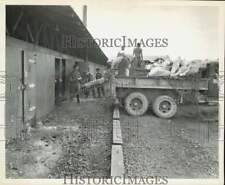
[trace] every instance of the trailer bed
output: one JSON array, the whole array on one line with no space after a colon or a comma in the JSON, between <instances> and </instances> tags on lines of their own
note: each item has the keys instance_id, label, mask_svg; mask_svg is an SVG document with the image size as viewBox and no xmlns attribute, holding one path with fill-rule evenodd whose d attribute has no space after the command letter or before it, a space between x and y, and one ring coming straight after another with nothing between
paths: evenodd
<instances>
[{"instance_id":1,"label":"trailer bed","mask_svg":"<svg viewBox=\"0 0 225 185\"><path fill-rule=\"evenodd\" d=\"M168 89L187 90L208 90L208 79L200 78L202 79L196 78L177 78L153 77L149 78L145 77L137 77L139 78L133 77L116 77L114 81L114 87L117 88L133 88L152 89Z\"/></svg>"}]
</instances>

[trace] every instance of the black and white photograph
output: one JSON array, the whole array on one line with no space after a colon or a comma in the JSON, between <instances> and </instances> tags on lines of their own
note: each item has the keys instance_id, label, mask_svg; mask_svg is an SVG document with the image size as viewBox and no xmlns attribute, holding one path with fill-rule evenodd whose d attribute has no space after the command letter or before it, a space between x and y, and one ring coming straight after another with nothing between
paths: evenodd
<instances>
[{"instance_id":1,"label":"black and white photograph","mask_svg":"<svg viewBox=\"0 0 225 185\"><path fill-rule=\"evenodd\" d=\"M1 32L1 67L0 72L1 98L1 121L0 126L1 134L1 166L3 173L0 181L14 179L13 184L17 184L17 180L32 179L31 183L41 179L49 180L58 179L60 184L172 184L172 180L188 179L198 183L209 180L214 184L223 184L224 99L224 3L207 1L177 1L169 3L169 1L126 0L122 1L112 0L104 1L100 0L86 1L79 0L70 2L32 3L28 1L1 3L1 25L5 25Z\"/></svg>"}]
</instances>

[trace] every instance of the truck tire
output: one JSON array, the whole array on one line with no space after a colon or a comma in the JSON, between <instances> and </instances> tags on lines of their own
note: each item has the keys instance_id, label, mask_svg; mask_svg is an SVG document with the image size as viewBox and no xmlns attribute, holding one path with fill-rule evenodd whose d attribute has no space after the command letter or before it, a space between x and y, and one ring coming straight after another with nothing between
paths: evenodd
<instances>
[{"instance_id":1,"label":"truck tire","mask_svg":"<svg viewBox=\"0 0 225 185\"><path fill-rule=\"evenodd\" d=\"M130 94L126 97L125 102L125 108L128 114L135 116L140 116L142 115L147 111L149 103L148 104L148 100L145 95L139 92L134 92Z\"/></svg>"},{"instance_id":2,"label":"truck tire","mask_svg":"<svg viewBox=\"0 0 225 185\"><path fill-rule=\"evenodd\" d=\"M172 117L176 114L177 110L177 105L175 99L171 97L166 95L161 95L163 96L158 96L153 103L153 111L158 117L165 118L167 119Z\"/></svg>"}]
</instances>

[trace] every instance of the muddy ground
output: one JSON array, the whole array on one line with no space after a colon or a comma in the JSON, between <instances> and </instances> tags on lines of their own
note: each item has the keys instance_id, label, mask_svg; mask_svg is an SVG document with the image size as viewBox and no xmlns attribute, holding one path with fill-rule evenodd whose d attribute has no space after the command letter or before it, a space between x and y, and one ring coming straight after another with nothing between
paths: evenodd
<instances>
[{"instance_id":1,"label":"muddy ground","mask_svg":"<svg viewBox=\"0 0 225 185\"><path fill-rule=\"evenodd\" d=\"M217 106L197 106L199 107L191 105L179 107L178 114L171 120L161 119L152 114L150 109L146 116L138 117L133 117L129 116L123 111L121 111L121 119L122 135L124 143L123 147L125 166L126 175L133 176L166 176L170 178L211 178L218 177L218 123L217 119L218 115Z\"/></svg>"},{"instance_id":2,"label":"muddy ground","mask_svg":"<svg viewBox=\"0 0 225 185\"><path fill-rule=\"evenodd\" d=\"M7 178L63 178L65 173L71 173L75 176L77 175L85 177L108 177L110 174L110 169L112 134L112 125L111 121L112 117L111 102L103 99L81 101L80 105L74 102L64 102L59 106L46 118L39 122L38 123L38 128L32 129L30 137L24 141L11 141L6 146L6 172Z\"/></svg>"}]
</instances>

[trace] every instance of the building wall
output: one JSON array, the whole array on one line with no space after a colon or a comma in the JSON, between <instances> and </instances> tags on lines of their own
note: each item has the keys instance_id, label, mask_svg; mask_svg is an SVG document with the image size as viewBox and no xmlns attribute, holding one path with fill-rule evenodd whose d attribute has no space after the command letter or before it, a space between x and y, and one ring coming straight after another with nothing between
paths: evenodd
<instances>
[{"instance_id":1,"label":"building wall","mask_svg":"<svg viewBox=\"0 0 225 185\"><path fill-rule=\"evenodd\" d=\"M45 116L53 110L55 105L55 58L65 59L66 63L66 81L65 85L66 89L65 93L65 97L69 98L69 85L68 81L70 73L72 72L73 66L77 61L81 66L84 60L67 55L45 48L34 45L11 37L6 37L6 74L7 75L6 82L6 95L7 99L5 109L6 107L6 125L10 125L6 129L6 138L13 138L17 137L21 134L22 126L22 91L17 88L21 85L21 81L20 83L22 73L21 72L21 52L23 49L25 56L25 60L33 59L36 61L35 68L32 72L32 74L34 77L36 86L35 89L35 94L31 94L31 101L35 100L36 108L36 117L37 119L41 118ZM95 69L99 68L103 71L105 67L91 62L88 62L89 68L91 73L95 76ZM25 96L28 96L28 93L25 93Z\"/></svg>"},{"instance_id":2,"label":"building wall","mask_svg":"<svg viewBox=\"0 0 225 185\"><path fill-rule=\"evenodd\" d=\"M40 118L51 112L54 108L55 102L55 58L65 59L66 63L66 82L68 79L68 77L72 70L72 68L75 62L82 62L82 60L77 58L72 57L55 51L44 48L16 39L7 36L6 43L6 72L7 76L6 83L6 96L8 97L6 103L6 124L10 125L6 131L6 136L13 137L17 136L21 133L22 125L22 103L21 99L22 95L22 91L17 88L20 86L21 74L21 51L24 50L25 56L25 60L29 60L31 58L35 58L36 63L35 66L35 85L36 83L35 91L36 91L35 95L31 98L36 100L36 117ZM68 83L66 83L66 91L65 93L68 97Z\"/></svg>"},{"instance_id":3,"label":"building wall","mask_svg":"<svg viewBox=\"0 0 225 185\"><path fill-rule=\"evenodd\" d=\"M14 136L18 135L21 131L21 93L18 88L19 87L21 75L19 70L17 70L21 68L20 61L21 57L18 56L20 56L20 52L21 51L16 48L12 47L7 42L6 51L6 91L5 116L6 124L5 122L6 127L5 132L6 132L6 136Z\"/></svg>"}]
</instances>

